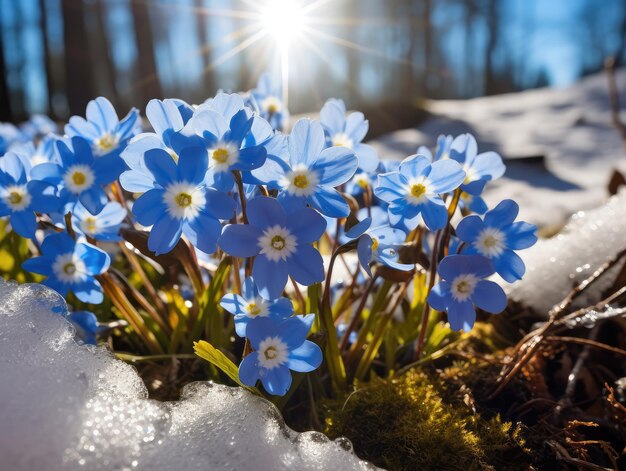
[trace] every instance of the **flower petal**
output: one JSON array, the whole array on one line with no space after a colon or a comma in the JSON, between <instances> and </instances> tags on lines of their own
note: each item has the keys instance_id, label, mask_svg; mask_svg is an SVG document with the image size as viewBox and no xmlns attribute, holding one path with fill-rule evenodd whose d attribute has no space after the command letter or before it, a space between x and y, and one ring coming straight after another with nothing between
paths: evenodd
<instances>
[{"instance_id":1,"label":"flower petal","mask_svg":"<svg viewBox=\"0 0 626 471\"><path fill-rule=\"evenodd\" d=\"M297 250L287 261L289 273L297 282L303 285L308 286L324 280L324 269L322 256L316 249L309 245L299 245Z\"/></svg>"},{"instance_id":2,"label":"flower petal","mask_svg":"<svg viewBox=\"0 0 626 471\"><path fill-rule=\"evenodd\" d=\"M307 340L299 347L290 352L288 364L289 369L299 372L310 372L316 369L320 366L323 359L321 350L317 344Z\"/></svg>"},{"instance_id":3,"label":"flower petal","mask_svg":"<svg viewBox=\"0 0 626 471\"><path fill-rule=\"evenodd\" d=\"M157 189L151 189L139 197L134 203L131 211L139 223L145 226L152 226L155 222L168 212L164 199L165 190Z\"/></svg>"},{"instance_id":4,"label":"flower petal","mask_svg":"<svg viewBox=\"0 0 626 471\"><path fill-rule=\"evenodd\" d=\"M335 189L318 186L313 194L308 197L309 204L326 216L335 218L346 217L350 214L350 207L342 195Z\"/></svg>"},{"instance_id":5,"label":"flower petal","mask_svg":"<svg viewBox=\"0 0 626 471\"><path fill-rule=\"evenodd\" d=\"M296 237L299 244L313 243L319 240L327 228L327 222L318 212L310 208L302 208L296 212L287 214L286 217L287 226L291 233Z\"/></svg>"},{"instance_id":6,"label":"flower petal","mask_svg":"<svg viewBox=\"0 0 626 471\"><path fill-rule=\"evenodd\" d=\"M319 122L308 119L300 119L295 124L288 139L291 166L298 164L303 164L307 166L313 165L325 146L325 141L323 129Z\"/></svg>"},{"instance_id":7,"label":"flower petal","mask_svg":"<svg viewBox=\"0 0 626 471\"><path fill-rule=\"evenodd\" d=\"M484 280L478 282L472 295L472 300L477 307L493 314L497 314L503 311L507 305L507 299L506 295L500 286L492 281Z\"/></svg>"},{"instance_id":8,"label":"flower petal","mask_svg":"<svg viewBox=\"0 0 626 471\"><path fill-rule=\"evenodd\" d=\"M198 185L204 180L208 167L208 153L205 148L197 147L190 147L182 150L179 156L177 176L179 180Z\"/></svg>"},{"instance_id":9,"label":"flower petal","mask_svg":"<svg viewBox=\"0 0 626 471\"><path fill-rule=\"evenodd\" d=\"M239 367L239 378L242 383L247 386L254 387L259 379L259 375L260 371L258 363L258 352L252 352L243 359Z\"/></svg>"},{"instance_id":10,"label":"flower petal","mask_svg":"<svg viewBox=\"0 0 626 471\"><path fill-rule=\"evenodd\" d=\"M289 369L286 365L282 365L267 371L261 378L262 383L267 392L273 395L284 396L288 391L291 385L292 377Z\"/></svg>"},{"instance_id":11,"label":"flower petal","mask_svg":"<svg viewBox=\"0 0 626 471\"><path fill-rule=\"evenodd\" d=\"M287 220L285 212L281 205L275 199L263 196L259 196L248 202L247 208L248 220L250 224L261 229L277 225L282 226L286 225Z\"/></svg>"},{"instance_id":12,"label":"flower petal","mask_svg":"<svg viewBox=\"0 0 626 471\"><path fill-rule=\"evenodd\" d=\"M283 291L288 281L288 268L287 263L280 261L277 262L271 261L261 254L255 260L253 271L253 277L255 278L259 292L265 299L275 299L279 297ZM258 246L255 248L258 250Z\"/></svg>"},{"instance_id":13,"label":"flower petal","mask_svg":"<svg viewBox=\"0 0 626 471\"><path fill-rule=\"evenodd\" d=\"M180 239L182 234L182 220L172 218L168 216L164 216L157 221L152 228L148 240L148 248L157 255L159 255L170 252L176 245Z\"/></svg>"},{"instance_id":14,"label":"flower petal","mask_svg":"<svg viewBox=\"0 0 626 471\"><path fill-rule=\"evenodd\" d=\"M494 264L497 272L506 282L513 283L521 279L525 272L525 265L523 261L516 253L511 250L504 250L498 257L493 259Z\"/></svg>"},{"instance_id":15,"label":"flower petal","mask_svg":"<svg viewBox=\"0 0 626 471\"><path fill-rule=\"evenodd\" d=\"M312 169L318 172L320 179L319 184L327 186L336 187L348 181L354 174L358 167L358 159L352 150L345 147L335 146L322 151Z\"/></svg>"},{"instance_id":16,"label":"flower petal","mask_svg":"<svg viewBox=\"0 0 626 471\"><path fill-rule=\"evenodd\" d=\"M256 226L237 224L232 224L225 227L218 241L219 247L231 256L243 258L252 257L256 255L260 252L260 248L258 244L259 239L263 232ZM254 277L258 284L259 277L255 275Z\"/></svg>"}]
</instances>

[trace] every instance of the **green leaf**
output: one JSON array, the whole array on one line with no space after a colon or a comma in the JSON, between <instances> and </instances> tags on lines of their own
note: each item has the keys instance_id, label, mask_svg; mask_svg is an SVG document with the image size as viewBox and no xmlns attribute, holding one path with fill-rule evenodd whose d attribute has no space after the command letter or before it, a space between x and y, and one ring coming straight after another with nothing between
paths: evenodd
<instances>
[{"instance_id":1,"label":"green leaf","mask_svg":"<svg viewBox=\"0 0 626 471\"><path fill-rule=\"evenodd\" d=\"M218 368L228 376L232 380L242 387L247 389L255 394L259 394L255 388L251 388L245 385L239 380L238 367L225 355L219 350L214 347L209 343L203 340L194 343L194 350L195 354Z\"/></svg>"}]
</instances>

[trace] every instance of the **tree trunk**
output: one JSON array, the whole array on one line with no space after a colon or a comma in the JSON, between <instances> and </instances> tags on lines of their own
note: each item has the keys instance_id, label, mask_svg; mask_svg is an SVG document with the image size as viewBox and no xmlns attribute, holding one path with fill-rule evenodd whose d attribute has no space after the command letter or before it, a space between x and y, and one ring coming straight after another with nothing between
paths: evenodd
<instances>
[{"instance_id":1,"label":"tree trunk","mask_svg":"<svg viewBox=\"0 0 626 471\"><path fill-rule=\"evenodd\" d=\"M84 114L87 103L94 98L95 90L92 63L94 59L90 57L89 42L89 37L85 23L85 7L82 0L62 0L63 29L64 35L65 63L65 75L68 106L71 114Z\"/></svg>"},{"instance_id":2,"label":"tree trunk","mask_svg":"<svg viewBox=\"0 0 626 471\"><path fill-rule=\"evenodd\" d=\"M145 106L150 99L156 98L163 99L161 86L157 70L154 44L152 26L149 13L149 6L147 2L141 1L132 1L131 5L138 56L138 79L134 88L136 96L133 101L138 105Z\"/></svg>"},{"instance_id":3,"label":"tree trunk","mask_svg":"<svg viewBox=\"0 0 626 471\"><path fill-rule=\"evenodd\" d=\"M4 55L4 46L2 40L2 35L0 35L0 122L10 121L12 119L11 106L8 85L6 80L7 74L7 70Z\"/></svg>"}]
</instances>

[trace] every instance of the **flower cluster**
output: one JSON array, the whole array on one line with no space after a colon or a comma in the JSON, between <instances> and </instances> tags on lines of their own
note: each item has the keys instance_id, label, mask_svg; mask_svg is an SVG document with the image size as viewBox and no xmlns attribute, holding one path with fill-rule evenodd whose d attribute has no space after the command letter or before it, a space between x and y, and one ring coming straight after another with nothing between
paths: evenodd
<instances>
[{"instance_id":1,"label":"flower cluster","mask_svg":"<svg viewBox=\"0 0 626 471\"><path fill-rule=\"evenodd\" d=\"M17 234L32 241L33 256L22 268L45 278L43 282L66 297L76 309L72 319L88 344L114 328L81 304L99 305L107 298L115 313L151 353L176 352L206 336L212 344L231 354L209 357L226 373L231 358L241 357L237 381L252 388L260 381L268 394L285 395L293 385L290 371L311 372L322 365L322 349L308 338L311 330L322 347L331 383L339 387L352 377L361 380L376 357L386 331L407 313L400 301L410 282L422 293L421 330L408 336L418 356L432 309L445 314L452 330L471 330L479 309L494 314L504 311L508 301L494 274L510 284L524 276L524 264L516 252L537 242L535 225L516 221L519 207L508 199L489 209L481 196L487 183L504 175L504 162L496 152L480 153L473 135L440 136L434 154L424 147L401 162L381 161L373 147L363 143L370 125L361 112L348 113L342 100L329 100L321 110L319 119L300 119L289 128L289 114L276 90L264 76L255 89L245 94L220 93L195 107L178 99L152 100L147 104L145 125L134 108L121 121L109 100L99 97L88 104L85 117L72 117L59 136L53 124L33 119L29 143L18 128L0 128L0 217L5 217ZM231 337L232 329L243 341L243 353ZM345 268L345 274L332 273L338 259ZM390 290L390 283L400 283L403 289ZM382 309L389 309L389 316L375 316Z\"/></svg>"}]
</instances>

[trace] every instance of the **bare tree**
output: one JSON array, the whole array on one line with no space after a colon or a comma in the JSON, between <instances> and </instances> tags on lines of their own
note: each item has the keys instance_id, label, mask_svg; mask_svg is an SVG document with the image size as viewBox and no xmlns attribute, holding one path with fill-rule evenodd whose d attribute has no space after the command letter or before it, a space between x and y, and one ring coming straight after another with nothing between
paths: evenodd
<instances>
[{"instance_id":1,"label":"bare tree","mask_svg":"<svg viewBox=\"0 0 626 471\"><path fill-rule=\"evenodd\" d=\"M161 86L157 70L153 34L148 2L140 1L132 1L131 6L138 56L138 63L139 79L136 84L135 89L137 94L136 103L146 104L149 99L162 96Z\"/></svg>"},{"instance_id":2,"label":"bare tree","mask_svg":"<svg viewBox=\"0 0 626 471\"><path fill-rule=\"evenodd\" d=\"M74 114L84 113L86 105L95 95L94 81L90 51L86 46L89 42L89 37L85 23L85 6L82 0L62 0L63 29L64 35L65 63L67 99L70 112Z\"/></svg>"}]
</instances>

